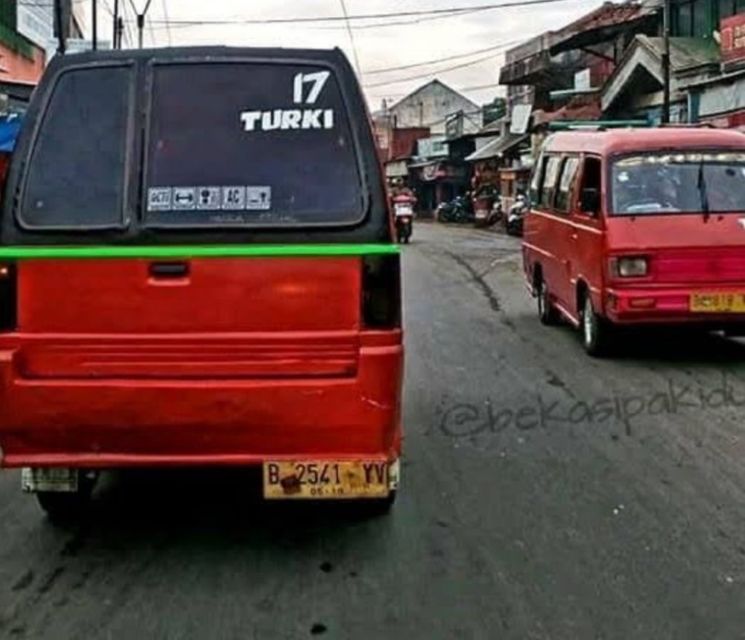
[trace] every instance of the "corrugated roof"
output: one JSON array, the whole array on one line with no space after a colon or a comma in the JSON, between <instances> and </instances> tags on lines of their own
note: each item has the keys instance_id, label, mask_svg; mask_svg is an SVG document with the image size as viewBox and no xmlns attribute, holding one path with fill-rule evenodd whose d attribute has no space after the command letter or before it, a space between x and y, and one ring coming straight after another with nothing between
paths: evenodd
<instances>
[{"instance_id":1,"label":"corrugated roof","mask_svg":"<svg viewBox=\"0 0 745 640\"><path fill-rule=\"evenodd\" d=\"M487 144L483 147L465 158L465 162L471 162L500 157L507 151L524 141L530 139L530 134L525 134L519 135L508 133L507 134Z\"/></svg>"}]
</instances>

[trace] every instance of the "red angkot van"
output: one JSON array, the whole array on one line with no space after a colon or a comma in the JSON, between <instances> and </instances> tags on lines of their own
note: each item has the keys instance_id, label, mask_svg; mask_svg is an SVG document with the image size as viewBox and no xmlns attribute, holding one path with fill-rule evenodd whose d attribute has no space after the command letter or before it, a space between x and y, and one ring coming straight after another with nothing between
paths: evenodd
<instances>
[{"instance_id":1,"label":"red angkot van","mask_svg":"<svg viewBox=\"0 0 745 640\"><path fill-rule=\"evenodd\" d=\"M33 99L11 168L0 228L0 465L24 468L23 483L52 515L65 515L85 503L96 470L126 467L261 465L265 498L357 498L387 508L396 493L401 437L402 343L399 256L364 99L349 63L338 50L230 49L223 47L89 53L55 57Z\"/></svg>"},{"instance_id":2,"label":"red angkot van","mask_svg":"<svg viewBox=\"0 0 745 640\"><path fill-rule=\"evenodd\" d=\"M745 326L745 137L739 132L691 128L646 129L556 133L548 138L533 175L531 189L532 209L525 221L523 256L528 285L537 299L541 321L549 325L560 316L581 329L585 349L592 355L602 354L613 342L615 328L622 325L683 324L707 329L742 330Z\"/></svg>"}]
</instances>

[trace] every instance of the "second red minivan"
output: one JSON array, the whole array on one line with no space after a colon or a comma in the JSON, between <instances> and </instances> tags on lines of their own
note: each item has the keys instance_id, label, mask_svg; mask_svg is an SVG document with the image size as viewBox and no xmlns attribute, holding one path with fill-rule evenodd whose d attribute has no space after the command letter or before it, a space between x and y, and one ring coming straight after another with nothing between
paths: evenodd
<instances>
[{"instance_id":1,"label":"second red minivan","mask_svg":"<svg viewBox=\"0 0 745 640\"><path fill-rule=\"evenodd\" d=\"M602 355L612 343L617 325L683 324L738 332L745 323L745 136L735 131L683 128L648 129L558 133L548 138L531 180L532 209L526 218L523 245L524 268L530 289L537 300L541 321L548 325L562 316L581 330L585 349L592 355Z\"/></svg>"}]
</instances>

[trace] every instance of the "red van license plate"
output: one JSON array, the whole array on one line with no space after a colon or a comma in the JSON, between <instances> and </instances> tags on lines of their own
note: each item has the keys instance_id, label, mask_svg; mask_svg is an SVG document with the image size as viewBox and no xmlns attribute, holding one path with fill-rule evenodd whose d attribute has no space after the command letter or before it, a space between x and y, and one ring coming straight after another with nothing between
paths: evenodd
<instances>
[{"instance_id":1,"label":"red van license plate","mask_svg":"<svg viewBox=\"0 0 745 640\"><path fill-rule=\"evenodd\" d=\"M745 313L745 293L698 293L690 295L689 309L694 312L715 313Z\"/></svg>"},{"instance_id":2,"label":"red van license plate","mask_svg":"<svg viewBox=\"0 0 745 640\"><path fill-rule=\"evenodd\" d=\"M332 499L355 498L381 498L389 495L388 472L388 463L379 461L341 461L337 462L321 461L268 461L263 464L263 481L264 497L268 499Z\"/></svg>"}]
</instances>

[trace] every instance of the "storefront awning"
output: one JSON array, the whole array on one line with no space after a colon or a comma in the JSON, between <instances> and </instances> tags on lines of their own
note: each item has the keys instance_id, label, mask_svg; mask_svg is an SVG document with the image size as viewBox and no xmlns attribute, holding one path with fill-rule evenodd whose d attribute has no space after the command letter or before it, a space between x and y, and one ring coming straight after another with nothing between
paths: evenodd
<instances>
[{"instance_id":1,"label":"storefront awning","mask_svg":"<svg viewBox=\"0 0 745 640\"><path fill-rule=\"evenodd\" d=\"M465 158L466 162L474 162L503 156L508 151L525 141L529 140L531 134L513 134L509 133L487 144L477 151Z\"/></svg>"}]
</instances>

